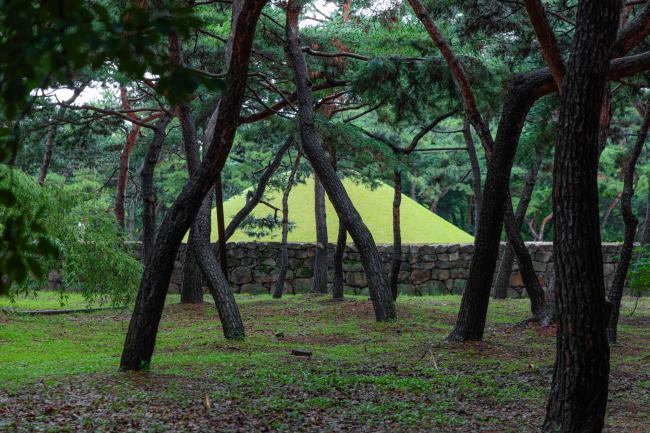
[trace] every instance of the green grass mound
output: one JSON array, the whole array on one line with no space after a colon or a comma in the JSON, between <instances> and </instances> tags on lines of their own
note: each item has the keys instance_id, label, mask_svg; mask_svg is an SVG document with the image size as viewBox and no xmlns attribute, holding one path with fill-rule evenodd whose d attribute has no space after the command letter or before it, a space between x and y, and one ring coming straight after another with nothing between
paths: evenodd
<instances>
[{"instance_id":1,"label":"green grass mound","mask_svg":"<svg viewBox=\"0 0 650 433\"><path fill-rule=\"evenodd\" d=\"M474 237L430 211L403 193L401 207L402 243L410 244L472 243ZM370 230L377 244L392 244L392 212L393 188L381 182L375 189L363 183L357 183L351 179L344 179L343 183L352 201ZM314 181L312 176L304 183L294 185L289 198L289 220L293 225L288 237L289 242L302 243L315 241L314 192ZM229 241L236 242L248 241L271 242L281 242L281 230L279 226L258 239L240 228ZM247 191L226 201L224 205L226 225L245 204ZM331 203L327 199L327 221L329 242L336 242L338 227L338 219ZM259 204L252 214L258 218L274 216L275 210L264 204ZM282 192L266 193L265 201L280 209ZM216 218L213 218L212 237L213 242L217 240ZM277 220L281 222L282 214L278 211Z\"/></svg>"}]
</instances>

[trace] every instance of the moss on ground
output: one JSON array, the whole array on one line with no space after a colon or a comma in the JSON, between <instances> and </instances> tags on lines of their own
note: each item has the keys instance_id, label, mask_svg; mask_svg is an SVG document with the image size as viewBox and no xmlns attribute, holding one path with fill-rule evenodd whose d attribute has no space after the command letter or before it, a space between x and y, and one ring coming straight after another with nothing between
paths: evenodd
<instances>
[{"instance_id":1,"label":"moss on ground","mask_svg":"<svg viewBox=\"0 0 650 433\"><path fill-rule=\"evenodd\" d=\"M180 306L177 295L168 299L150 373L125 374L116 372L130 311L105 311L89 314L32 317L0 314L0 431L215 431L354 431L531 432L539 428L552 372L555 342L552 332L518 324L529 315L526 299L491 302L485 341L460 345L443 341L453 325L460 298L455 296L399 298L397 322L376 324L368 297L351 297L339 303L320 296L305 295L273 300L268 296L237 296L249 336L245 341L231 342L223 338L214 307L208 302L202 307ZM612 375L607 432L647 431L650 400L650 360L646 354L650 343L650 300L643 299L632 317L622 317L621 343L612 349ZM17 301L20 308L50 308L57 298L47 292L41 298ZM312 358L290 356L292 348L312 351ZM83 299L71 296L70 303L81 306ZM624 311L631 311L632 300L626 300Z\"/></svg>"}]
</instances>

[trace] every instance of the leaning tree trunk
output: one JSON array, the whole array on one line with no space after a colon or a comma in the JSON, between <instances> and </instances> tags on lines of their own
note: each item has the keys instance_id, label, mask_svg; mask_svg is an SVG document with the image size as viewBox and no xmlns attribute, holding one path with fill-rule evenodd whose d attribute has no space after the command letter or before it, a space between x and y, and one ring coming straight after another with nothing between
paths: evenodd
<instances>
[{"instance_id":1,"label":"leaning tree trunk","mask_svg":"<svg viewBox=\"0 0 650 433\"><path fill-rule=\"evenodd\" d=\"M205 279L218 311L225 338L230 339L243 339L245 335L244 326L238 308L226 277L215 255L210 247L210 216L211 206L210 193L205 198L194 223L193 240L197 248L194 252L197 262Z\"/></svg>"},{"instance_id":2,"label":"leaning tree trunk","mask_svg":"<svg viewBox=\"0 0 650 433\"><path fill-rule=\"evenodd\" d=\"M617 340L617 329L621 303L626 278L632 255L638 220L633 211L632 206L632 200L634 192L634 175L637 162L647 138L648 130L650 127L650 104L647 104L642 125L639 131L635 145L625 166L623 175L624 185L621 200L621 206L623 219L625 227L624 232L624 241L621 248L619 262L617 266L609 293L609 301L611 305L611 309L608 326L608 335L609 341L615 343Z\"/></svg>"},{"instance_id":3,"label":"leaning tree trunk","mask_svg":"<svg viewBox=\"0 0 650 433\"><path fill-rule=\"evenodd\" d=\"M543 432L577 433L600 432L603 427L608 395L609 349L606 330L607 314L603 273L598 200L598 142L600 109L602 105L609 66L609 57L617 31L620 9L620 1L581 0L578 5L576 30L561 99L557 142L555 150L553 195L555 224L554 235L554 265L556 280L555 296L558 316L557 350L554 373Z\"/></svg>"},{"instance_id":4,"label":"leaning tree trunk","mask_svg":"<svg viewBox=\"0 0 650 433\"><path fill-rule=\"evenodd\" d=\"M401 172L397 169L395 169L393 174L394 186L394 192L392 212L393 244L393 248L391 260L390 283L391 292L394 300L396 300L398 295L398 283L401 264L401 219L400 210L402 190L401 181L402 183Z\"/></svg>"},{"instance_id":5,"label":"leaning tree trunk","mask_svg":"<svg viewBox=\"0 0 650 433\"><path fill-rule=\"evenodd\" d=\"M285 154L290 148L296 144L295 138L291 135L279 149L272 160L263 173L252 195L248 198L246 203L231 220L225 230L225 237L226 241L232 237L237 229L246 218L255 208L259 204L263 197L267 186L271 178L279 167Z\"/></svg>"},{"instance_id":6,"label":"leaning tree trunk","mask_svg":"<svg viewBox=\"0 0 650 433\"><path fill-rule=\"evenodd\" d=\"M210 246L210 232L211 226L210 215L212 194L208 193L204 198L191 230L189 242L194 246L193 254L210 291L217 309L225 338L230 339L244 339L245 331L238 307L223 268ZM199 146L196 140L196 132L189 116L189 110L185 110L187 104L181 104L179 111L179 118L181 118L181 127L184 131L185 154L191 156L187 159L190 178L199 170L195 165L199 158ZM220 103L209 120L211 124L217 121L221 107ZM212 137L215 129L207 128L205 143L212 143ZM209 151L209 147L205 150Z\"/></svg>"},{"instance_id":7,"label":"leaning tree trunk","mask_svg":"<svg viewBox=\"0 0 650 433\"><path fill-rule=\"evenodd\" d=\"M539 170L543 159L541 155L534 161L533 165L529 170L526 176L524 186L521 192L520 197L515 214L516 225L520 228L522 226L532 195ZM507 291L510 285L510 279L515 255L509 241L506 245L499 267L493 291L495 299L505 299L507 296Z\"/></svg>"},{"instance_id":8,"label":"leaning tree trunk","mask_svg":"<svg viewBox=\"0 0 650 433\"><path fill-rule=\"evenodd\" d=\"M249 62L256 25L266 1L260 0L235 0L232 7L233 15L229 43L232 48L228 60L228 68L225 81L226 85L221 97L219 111L215 124L213 140L198 171L190 180L167 213L160 227L149 263L145 266L124 346L120 363L120 370L140 370L149 366L154 349L158 327L163 309L176 254L183 237L196 217L203 200L214 184L215 176L223 167L233 143L245 90Z\"/></svg>"},{"instance_id":9,"label":"leaning tree trunk","mask_svg":"<svg viewBox=\"0 0 650 433\"><path fill-rule=\"evenodd\" d=\"M157 200L154 188L154 171L159 159L162 148L166 135L165 129L172 119L171 115L165 113L158 121L154 127L152 139L140 170L141 184L141 194L143 206L142 219L142 255L144 264L148 262L154 244L156 227L156 212Z\"/></svg>"},{"instance_id":10,"label":"leaning tree trunk","mask_svg":"<svg viewBox=\"0 0 650 433\"><path fill-rule=\"evenodd\" d=\"M307 67L301 47L298 31L298 23L300 12L300 6L295 1L289 0L287 7L287 18L286 29L287 43L286 47L288 60L294 70L299 112L298 118L302 143L306 155L324 187L340 219L344 222L360 253L369 284L369 290L377 320L381 321L394 319L396 315L394 304L383 268L382 262L373 238L350 199L335 171L316 132L313 108L313 99Z\"/></svg>"},{"instance_id":11,"label":"leaning tree trunk","mask_svg":"<svg viewBox=\"0 0 650 433\"><path fill-rule=\"evenodd\" d=\"M324 188L317 175L314 175L314 195L315 199L314 204L316 232L316 250L313 265L313 269L312 292L317 293L327 293L328 266L327 262L328 250L328 239L326 215L326 200Z\"/></svg>"},{"instance_id":12,"label":"leaning tree trunk","mask_svg":"<svg viewBox=\"0 0 650 433\"><path fill-rule=\"evenodd\" d=\"M289 221L289 211L288 202L290 193L294 183L295 178L300 162L302 155L302 147L297 155L288 179L286 187L283 194L282 203L282 237L280 257L280 268L274 291L272 297L278 299L282 297L285 284L289 258L288 255L288 243Z\"/></svg>"}]
</instances>

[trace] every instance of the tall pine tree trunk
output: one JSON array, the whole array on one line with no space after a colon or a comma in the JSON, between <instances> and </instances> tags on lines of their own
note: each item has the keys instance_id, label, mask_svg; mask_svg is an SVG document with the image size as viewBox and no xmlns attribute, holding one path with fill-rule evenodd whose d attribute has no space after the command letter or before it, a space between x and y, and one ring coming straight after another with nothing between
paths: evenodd
<instances>
[{"instance_id":1,"label":"tall pine tree trunk","mask_svg":"<svg viewBox=\"0 0 650 433\"><path fill-rule=\"evenodd\" d=\"M326 200L324 188L317 175L314 175L314 195L315 199L314 203L316 234L316 251L313 264L313 269L312 292L317 293L327 293L328 267L327 261L328 249L328 239L326 215Z\"/></svg>"},{"instance_id":2,"label":"tall pine tree trunk","mask_svg":"<svg viewBox=\"0 0 650 433\"><path fill-rule=\"evenodd\" d=\"M481 170L473 137L471 131L471 126L468 120L465 119L463 127L463 135L467 150L472 172L472 188L474 196L475 206L474 214L475 228L474 233L478 232L479 214L482 202Z\"/></svg>"},{"instance_id":3,"label":"tall pine tree trunk","mask_svg":"<svg viewBox=\"0 0 650 433\"><path fill-rule=\"evenodd\" d=\"M288 243L289 221L289 209L288 202L290 193L294 183L296 174L299 167L302 154L302 147L296 157L285 188L282 199L282 236L280 258L280 268L274 291L272 297L278 299L282 297L285 284L289 258L288 255Z\"/></svg>"},{"instance_id":4,"label":"tall pine tree trunk","mask_svg":"<svg viewBox=\"0 0 650 433\"><path fill-rule=\"evenodd\" d=\"M380 256L373 238L350 199L335 171L316 132L313 108L313 99L307 67L302 50L298 30L300 7L296 1L290 0L287 5L287 16L286 31L287 43L286 47L288 60L294 71L294 78L298 95L299 121L300 132L305 154L321 181L337 213L347 226L349 232L354 240L361 257L368 280L370 296L372 300L377 321L391 320L396 317L396 312Z\"/></svg>"},{"instance_id":5,"label":"tall pine tree trunk","mask_svg":"<svg viewBox=\"0 0 650 433\"><path fill-rule=\"evenodd\" d=\"M393 244L393 248L391 260L390 283L391 292L394 300L396 300L398 295L398 286L399 274L401 266L401 217L400 212L402 189L402 181L401 172L397 169L395 169L393 174L394 188L394 192L392 212Z\"/></svg>"},{"instance_id":6,"label":"tall pine tree trunk","mask_svg":"<svg viewBox=\"0 0 650 433\"><path fill-rule=\"evenodd\" d=\"M536 181L538 172L542 162L541 154L534 162L532 167L528 171L515 213L515 218L517 226L521 228L530 202ZM515 255L509 242L508 242L500 263L493 291L495 299L505 299L507 296L507 291L510 285L510 279Z\"/></svg>"},{"instance_id":7,"label":"tall pine tree trunk","mask_svg":"<svg viewBox=\"0 0 650 433\"><path fill-rule=\"evenodd\" d=\"M339 220L337 242L333 260L334 262L334 275L332 287L332 298L335 300L342 300L344 297L344 282L343 259L347 242L347 229L344 222L340 219Z\"/></svg>"},{"instance_id":8,"label":"tall pine tree trunk","mask_svg":"<svg viewBox=\"0 0 650 433\"><path fill-rule=\"evenodd\" d=\"M647 138L650 125L650 105L647 104L643 121L638 134L637 139L624 168L623 178L624 182L623 192L621 198L621 206L624 225L624 240L619 255L619 260L609 292L609 301L611 305L611 309L608 327L608 337L610 342L617 342L617 329L620 312L621 301L623 294L626 279L632 255L638 220L633 211L632 206L632 200L634 192L634 176L637 162Z\"/></svg>"},{"instance_id":9,"label":"tall pine tree trunk","mask_svg":"<svg viewBox=\"0 0 650 433\"><path fill-rule=\"evenodd\" d=\"M143 207L142 216L142 252L143 262L147 263L151 255L155 239L156 223L156 212L157 200L154 188L154 171L159 159L162 148L166 135L166 128L173 118L170 114L164 113L155 125L152 138L142 166L140 170L141 184L141 194Z\"/></svg>"},{"instance_id":10,"label":"tall pine tree trunk","mask_svg":"<svg viewBox=\"0 0 650 433\"><path fill-rule=\"evenodd\" d=\"M205 197L213 186L216 174L223 168L235 136L245 89L251 51L257 22L266 1L260 0L235 0L232 7L233 15L230 38L231 52L229 58L224 90L221 97L219 113L215 123L213 140L198 171L190 180L167 213L159 229L150 260L145 267L128 330L120 363L120 370L140 370L149 366L153 353L157 334L176 254L183 237L193 222Z\"/></svg>"},{"instance_id":11,"label":"tall pine tree trunk","mask_svg":"<svg viewBox=\"0 0 650 433\"><path fill-rule=\"evenodd\" d=\"M543 432L584 433L600 432L603 427L608 394L609 348L606 332L607 317L600 232L597 177L599 152L598 143L600 110L602 106L611 50L617 31L621 3L617 0L582 0L578 5L576 30L560 103L558 137L555 152L553 194L555 223L554 238L554 266L556 281L555 297L558 316L557 351L552 385Z\"/></svg>"}]
</instances>

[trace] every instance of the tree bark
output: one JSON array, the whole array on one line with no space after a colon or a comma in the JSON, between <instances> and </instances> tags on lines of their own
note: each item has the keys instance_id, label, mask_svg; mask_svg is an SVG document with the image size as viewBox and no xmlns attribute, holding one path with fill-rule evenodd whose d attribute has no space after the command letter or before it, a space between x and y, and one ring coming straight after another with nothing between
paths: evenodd
<instances>
[{"instance_id":1,"label":"tree bark","mask_svg":"<svg viewBox=\"0 0 650 433\"><path fill-rule=\"evenodd\" d=\"M475 228L475 233L478 232L479 218L479 212L481 207L482 201L481 171L479 162L473 137L472 136L471 129L469 121L466 118L463 127L463 135L467 150L472 172L472 188L475 199L475 210L474 214Z\"/></svg>"},{"instance_id":2,"label":"tree bark","mask_svg":"<svg viewBox=\"0 0 650 433\"><path fill-rule=\"evenodd\" d=\"M155 345L156 336L162 313L175 257L183 237L196 217L203 200L214 184L215 176L222 168L228 156L235 135L245 89L249 62L256 25L266 1L260 0L236 0L233 4L233 17L229 42L232 48L225 81L226 85L221 97L219 111L215 124L213 140L199 169L192 177L167 213L160 227L149 263L145 267L125 342L120 364L120 370L140 370L149 366Z\"/></svg>"},{"instance_id":3,"label":"tree bark","mask_svg":"<svg viewBox=\"0 0 650 433\"><path fill-rule=\"evenodd\" d=\"M289 209L288 204L289 196L295 180L296 173L299 167L302 154L302 147L297 155L288 179L287 184L283 193L282 204L282 238L280 258L280 268L274 291L272 297L278 299L282 297L286 279L286 275L288 268L288 243L289 221Z\"/></svg>"},{"instance_id":4,"label":"tree bark","mask_svg":"<svg viewBox=\"0 0 650 433\"><path fill-rule=\"evenodd\" d=\"M128 133L122 150L119 158L118 179L115 200L115 213L118 225L123 230L125 226L125 199L128 180L129 160L134 146L137 140L141 126L137 124L133 123ZM128 101L127 91L125 87L121 85L120 90L120 94L122 102L122 110L130 110L130 105Z\"/></svg>"},{"instance_id":5,"label":"tree bark","mask_svg":"<svg viewBox=\"0 0 650 433\"><path fill-rule=\"evenodd\" d=\"M495 141L495 151L488 163L488 168L483 191L483 201L479 220L486 223L480 225L475 240L475 245L470 270L456 325L449 337L451 341L480 340L483 335L490 291L485 289L491 285L499 249L507 187L514 157L524 121L533 103L541 97L553 92L555 84L548 68L544 68L515 76L505 99ZM611 60L608 78L611 80L636 74L650 68L650 51L642 54Z\"/></svg>"},{"instance_id":6,"label":"tree bark","mask_svg":"<svg viewBox=\"0 0 650 433\"><path fill-rule=\"evenodd\" d=\"M621 301L623 294L626 279L632 255L638 220L632 209L632 200L634 192L634 176L637 162L647 139L648 133L650 126L650 105L646 105L645 115L634 146L624 169L623 178L624 183L623 192L621 198L621 206L624 225L624 240L619 254L620 258L617 266L609 293L609 301L611 305L611 309L608 326L608 337L610 342L616 343L617 339L617 329L620 312Z\"/></svg>"},{"instance_id":7,"label":"tree bark","mask_svg":"<svg viewBox=\"0 0 650 433\"><path fill-rule=\"evenodd\" d=\"M396 168L393 173L394 188L394 192L392 212L393 242L393 250L391 259L390 286L393 300L396 300L398 295L398 281L401 264L401 219L400 210L402 190L401 181L402 183L401 172Z\"/></svg>"},{"instance_id":8,"label":"tree bark","mask_svg":"<svg viewBox=\"0 0 650 433\"><path fill-rule=\"evenodd\" d=\"M224 271L225 265L224 260L220 263L210 245L211 217L211 201L212 195L210 191L204 198L191 230L189 242L194 246L193 256L206 281L219 315L225 338L230 339L243 339L245 335L245 329L235 300ZM181 126L184 136L185 152L192 156L187 159L190 178L194 176L199 168L194 165L199 161L199 145L196 139L196 131L189 115L190 111L180 108L178 117L182 117ZM204 143L212 143L215 129L208 127L204 138ZM212 114L209 125L213 124L218 120L221 102ZM220 174L220 169L215 178L215 191L221 187L219 178ZM223 222L220 221L220 239L224 240L223 231L224 233ZM196 297L198 301L198 293Z\"/></svg>"},{"instance_id":9,"label":"tree bark","mask_svg":"<svg viewBox=\"0 0 650 433\"><path fill-rule=\"evenodd\" d=\"M649 188L648 189L646 209L642 242L644 246L650 245L650 173L648 173L647 176Z\"/></svg>"},{"instance_id":10,"label":"tree bark","mask_svg":"<svg viewBox=\"0 0 650 433\"><path fill-rule=\"evenodd\" d=\"M223 190L222 186L221 173L218 173L214 188L215 194L215 206L217 222L218 238L217 246L218 250L218 258L222 272L227 280L228 276L227 253L227 246L226 244L227 240L225 236L225 219L223 203ZM208 246L209 244L209 236L208 238Z\"/></svg>"},{"instance_id":11,"label":"tree bark","mask_svg":"<svg viewBox=\"0 0 650 433\"><path fill-rule=\"evenodd\" d=\"M524 182L524 186L520 195L520 199L515 212L515 216L516 226L521 228L525 216L530 202L536 181L538 172L541 166L542 158L541 154L534 162L527 174ZM494 298L499 299L505 299L507 296L507 291L510 286L510 279L515 255L509 241L508 242L499 265L498 271L494 287Z\"/></svg>"},{"instance_id":12,"label":"tree bark","mask_svg":"<svg viewBox=\"0 0 650 433\"><path fill-rule=\"evenodd\" d=\"M294 75L298 96L299 113L298 118L304 152L322 183L340 219L345 223L360 253L369 284L369 290L375 312L375 316L378 321L391 320L395 318L396 314L390 291L379 254L373 238L350 199L335 171L316 132L313 108L313 99L307 67L301 47L298 31L298 21L301 7L295 1L291 0L287 6L287 22L286 29L287 43L286 48L289 62L294 70Z\"/></svg>"},{"instance_id":13,"label":"tree bark","mask_svg":"<svg viewBox=\"0 0 650 433\"><path fill-rule=\"evenodd\" d=\"M342 300L344 297L344 282L343 263L343 259L347 242L347 229L343 221L339 219L337 242L333 260L334 262L334 277L332 287L332 296L334 300Z\"/></svg>"},{"instance_id":14,"label":"tree bark","mask_svg":"<svg viewBox=\"0 0 650 433\"><path fill-rule=\"evenodd\" d=\"M313 267L312 293L327 293L328 266L327 261L328 243L328 239L326 215L326 204L325 191L317 175L314 175L315 218L316 234L316 250Z\"/></svg>"},{"instance_id":15,"label":"tree bark","mask_svg":"<svg viewBox=\"0 0 650 433\"><path fill-rule=\"evenodd\" d=\"M154 188L154 171L159 159L163 144L166 137L166 128L172 119L171 115L165 113L157 122L153 131L153 135L142 165L140 169L141 184L141 194L143 206L142 219L142 251L143 263L147 263L151 255L151 252L154 244L156 227L156 212L157 200Z\"/></svg>"},{"instance_id":16,"label":"tree bark","mask_svg":"<svg viewBox=\"0 0 650 433\"><path fill-rule=\"evenodd\" d=\"M190 229L183 265L182 283L180 290L180 304L203 304L203 276L195 255L196 244L193 240L195 237L193 228Z\"/></svg>"},{"instance_id":17,"label":"tree bark","mask_svg":"<svg viewBox=\"0 0 650 433\"><path fill-rule=\"evenodd\" d=\"M560 104L558 136L555 152L553 193L555 226L554 235L554 267L556 279L555 299L558 317L557 350L552 386L543 428L543 432L583 433L600 432L603 427L608 394L609 348L606 332L607 311L603 273L598 200L598 139L601 113L612 45L616 39L621 3L617 0L602 1L584 0L578 4L576 31Z\"/></svg>"}]
</instances>

